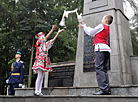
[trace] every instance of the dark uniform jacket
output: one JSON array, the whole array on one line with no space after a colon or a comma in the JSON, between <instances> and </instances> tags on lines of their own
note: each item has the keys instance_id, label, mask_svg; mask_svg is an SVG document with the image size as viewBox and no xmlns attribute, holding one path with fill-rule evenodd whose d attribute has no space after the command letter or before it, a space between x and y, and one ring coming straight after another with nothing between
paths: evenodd
<instances>
[{"instance_id":1,"label":"dark uniform jacket","mask_svg":"<svg viewBox=\"0 0 138 102\"><path fill-rule=\"evenodd\" d=\"M11 68L11 74L8 80L9 80L8 83L9 84L15 84L19 83L22 84L23 82L25 71L25 65L23 61L20 60L17 62L12 63Z\"/></svg>"}]
</instances>

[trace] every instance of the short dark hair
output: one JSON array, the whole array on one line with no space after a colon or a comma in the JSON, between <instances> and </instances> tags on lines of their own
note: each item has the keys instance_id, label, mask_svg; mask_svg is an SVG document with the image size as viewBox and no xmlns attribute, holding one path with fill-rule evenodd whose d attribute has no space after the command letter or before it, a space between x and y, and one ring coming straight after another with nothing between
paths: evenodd
<instances>
[{"instance_id":1,"label":"short dark hair","mask_svg":"<svg viewBox=\"0 0 138 102\"><path fill-rule=\"evenodd\" d=\"M107 19L109 26L113 21L113 17L110 15L106 15L106 17L105 18Z\"/></svg>"}]
</instances>

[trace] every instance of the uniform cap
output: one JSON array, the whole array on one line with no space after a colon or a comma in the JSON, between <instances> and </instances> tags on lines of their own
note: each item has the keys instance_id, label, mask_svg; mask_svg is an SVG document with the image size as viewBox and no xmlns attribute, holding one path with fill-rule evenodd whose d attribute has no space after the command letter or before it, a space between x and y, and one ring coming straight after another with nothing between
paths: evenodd
<instances>
[{"instance_id":1,"label":"uniform cap","mask_svg":"<svg viewBox=\"0 0 138 102\"><path fill-rule=\"evenodd\" d=\"M20 54L22 59L23 55L24 57L23 51L20 49L18 49L16 53Z\"/></svg>"}]
</instances>

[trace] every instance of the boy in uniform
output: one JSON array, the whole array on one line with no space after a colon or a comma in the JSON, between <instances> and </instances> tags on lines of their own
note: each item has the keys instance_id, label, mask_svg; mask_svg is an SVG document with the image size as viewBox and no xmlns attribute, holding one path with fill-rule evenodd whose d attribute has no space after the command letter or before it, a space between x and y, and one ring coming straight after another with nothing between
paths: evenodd
<instances>
[{"instance_id":1,"label":"boy in uniform","mask_svg":"<svg viewBox=\"0 0 138 102\"><path fill-rule=\"evenodd\" d=\"M20 49L18 49L15 56L16 60L13 64L12 62L11 69L11 73L10 77L6 80L6 84L7 82L10 86L9 90L10 90L9 96L10 95L14 95L15 93L14 87L15 88L16 88L22 87L25 71L25 66L24 62L19 59L23 57L23 51Z\"/></svg>"}]
</instances>

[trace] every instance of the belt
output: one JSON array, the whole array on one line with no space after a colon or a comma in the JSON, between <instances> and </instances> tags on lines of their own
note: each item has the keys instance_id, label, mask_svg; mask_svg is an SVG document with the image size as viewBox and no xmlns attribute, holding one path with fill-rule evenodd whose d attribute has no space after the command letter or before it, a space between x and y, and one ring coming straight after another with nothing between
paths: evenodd
<instances>
[{"instance_id":1,"label":"belt","mask_svg":"<svg viewBox=\"0 0 138 102\"><path fill-rule=\"evenodd\" d=\"M11 75L20 75L20 73L11 73Z\"/></svg>"},{"instance_id":2,"label":"belt","mask_svg":"<svg viewBox=\"0 0 138 102\"><path fill-rule=\"evenodd\" d=\"M105 43L95 43L97 44L93 44L93 46L100 44L104 44L108 45Z\"/></svg>"},{"instance_id":3,"label":"belt","mask_svg":"<svg viewBox=\"0 0 138 102\"><path fill-rule=\"evenodd\" d=\"M49 52L44 51L40 51L40 53L48 54L47 53Z\"/></svg>"}]
</instances>

